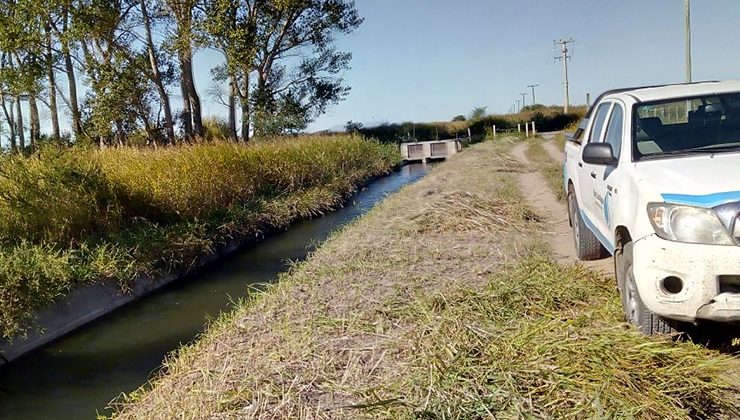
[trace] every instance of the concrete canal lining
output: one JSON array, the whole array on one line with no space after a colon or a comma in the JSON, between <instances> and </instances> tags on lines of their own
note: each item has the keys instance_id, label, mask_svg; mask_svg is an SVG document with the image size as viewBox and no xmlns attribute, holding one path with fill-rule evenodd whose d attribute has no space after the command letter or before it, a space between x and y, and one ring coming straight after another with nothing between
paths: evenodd
<instances>
[{"instance_id":1,"label":"concrete canal lining","mask_svg":"<svg viewBox=\"0 0 740 420\"><path fill-rule=\"evenodd\" d=\"M245 246L258 242L254 239L243 239L230 242L215 253L200 259L193 267L186 271L174 272L155 279L145 276L138 277L130 285L128 290L123 290L117 281L109 280L72 290L64 299L36 312L35 319L36 328L23 337L19 337L11 341L0 338L0 365L10 362L69 333L82 326L125 305L135 301L160 288L185 276L192 275L220 259L228 256Z\"/></svg>"}]
</instances>

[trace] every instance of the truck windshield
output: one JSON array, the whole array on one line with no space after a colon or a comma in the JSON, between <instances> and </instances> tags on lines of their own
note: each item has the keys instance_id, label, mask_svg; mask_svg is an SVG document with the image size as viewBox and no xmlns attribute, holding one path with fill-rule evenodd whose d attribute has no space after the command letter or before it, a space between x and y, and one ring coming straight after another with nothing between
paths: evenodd
<instances>
[{"instance_id":1,"label":"truck windshield","mask_svg":"<svg viewBox=\"0 0 740 420\"><path fill-rule=\"evenodd\" d=\"M636 108L633 138L635 160L669 156L734 151L740 150L740 92L675 99L664 101L638 104Z\"/></svg>"}]
</instances>

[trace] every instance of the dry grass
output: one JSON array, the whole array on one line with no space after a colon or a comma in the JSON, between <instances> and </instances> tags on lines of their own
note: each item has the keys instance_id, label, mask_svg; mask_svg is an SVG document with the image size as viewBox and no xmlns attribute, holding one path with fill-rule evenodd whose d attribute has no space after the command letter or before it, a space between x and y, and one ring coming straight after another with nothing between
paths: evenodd
<instances>
[{"instance_id":1,"label":"dry grass","mask_svg":"<svg viewBox=\"0 0 740 420\"><path fill-rule=\"evenodd\" d=\"M647 338L620 323L619 303L610 281L577 267L561 268L550 261L536 237L541 226L523 206L511 173L524 169L502 155L502 142L475 145L434 170L426 178L384 201L366 216L335 235L305 262L297 265L263 293L254 293L232 313L218 319L197 342L178 351L166 360L164 374L118 402L117 418L343 418L618 417L673 418L716 414L729 408L724 397L728 387L717 377L729 359L697 346Z\"/></svg>"},{"instance_id":2,"label":"dry grass","mask_svg":"<svg viewBox=\"0 0 740 420\"><path fill-rule=\"evenodd\" d=\"M528 147L526 152L526 156L530 161L536 165L536 169L542 173L546 180L549 188L554 192L557 197L561 201L565 199L565 193L563 185L563 171L562 162L555 162L549 154L544 148L542 144L543 140L539 137L535 137L528 141Z\"/></svg>"}]
</instances>

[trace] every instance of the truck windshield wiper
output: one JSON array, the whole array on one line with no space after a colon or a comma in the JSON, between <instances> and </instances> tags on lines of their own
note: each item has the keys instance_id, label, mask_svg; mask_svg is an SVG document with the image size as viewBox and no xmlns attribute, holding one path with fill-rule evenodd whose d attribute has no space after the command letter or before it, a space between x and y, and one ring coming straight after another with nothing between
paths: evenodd
<instances>
[{"instance_id":1,"label":"truck windshield wiper","mask_svg":"<svg viewBox=\"0 0 740 420\"><path fill-rule=\"evenodd\" d=\"M740 151L740 143L732 143L730 144L720 144L704 146L698 148L688 149L691 150L710 152L723 152Z\"/></svg>"},{"instance_id":2,"label":"truck windshield wiper","mask_svg":"<svg viewBox=\"0 0 740 420\"><path fill-rule=\"evenodd\" d=\"M712 145L695 148L678 150L665 152L646 155L642 157L643 159L658 158L668 156L695 155L720 153L727 152L740 151L740 145L736 144L730 145Z\"/></svg>"}]
</instances>

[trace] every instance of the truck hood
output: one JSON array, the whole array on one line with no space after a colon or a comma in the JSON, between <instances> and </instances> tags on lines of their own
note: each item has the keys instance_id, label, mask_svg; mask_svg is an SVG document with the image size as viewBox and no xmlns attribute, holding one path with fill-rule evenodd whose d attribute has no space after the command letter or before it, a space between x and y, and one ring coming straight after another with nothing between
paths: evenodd
<instances>
[{"instance_id":1,"label":"truck hood","mask_svg":"<svg viewBox=\"0 0 740 420\"><path fill-rule=\"evenodd\" d=\"M657 193L661 195L665 201L703 207L712 207L731 202L740 201L740 153L721 153L714 155L705 155L659 159L635 163L635 168L643 180L651 185Z\"/></svg>"}]
</instances>

